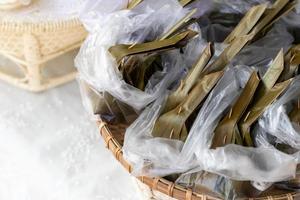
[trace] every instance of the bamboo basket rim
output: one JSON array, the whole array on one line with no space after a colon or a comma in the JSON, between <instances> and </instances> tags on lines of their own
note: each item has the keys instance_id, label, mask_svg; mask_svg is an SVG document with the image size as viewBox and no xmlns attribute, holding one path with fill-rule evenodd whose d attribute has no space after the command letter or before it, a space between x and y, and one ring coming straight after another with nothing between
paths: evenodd
<instances>
[{"instance_id":1,"label":"bamboo basket rim","mask_svg":"<svg viewBox=\"0 0 300 200\"><path fill-rule=\"evenodd\" d=\"M213 197L205 194L201 194L194 192L190 189L187 189L163 178L158 178L160 177L154 178L148 177L142 176L144 177L136 177L144 184L151 188L149 189L155 190L176 199L181 200L220 200L219 198ZM132 171L131 165L124 159L122 149L122 145L119 143L110 130L107 123L101 119L98 119L97 123L99 130L100 134L105 142L106 147L112 152L114 156L129 173L133 172ZM300 199L300 193L291 192L286 194L280 195L269 196L256 198L247 198L243 200L289 200Z\"/></svg>"},{"instance_id":2,"label":"bamboo basket rim","mask_svg":"<svg viewBox=\"0 0 300 200\"><path fill-rule=\"evenodd\" d=\"M72 28L80 26L83 26L81 22L78 17L72 17L74 18L64 19L60 19L51 21L37 22L27 22L17 21L1 20L0 18L0 31L7 31L22 32L26 31L35 32L45 32L61 30Z\"/></svg>"}]
</instances>

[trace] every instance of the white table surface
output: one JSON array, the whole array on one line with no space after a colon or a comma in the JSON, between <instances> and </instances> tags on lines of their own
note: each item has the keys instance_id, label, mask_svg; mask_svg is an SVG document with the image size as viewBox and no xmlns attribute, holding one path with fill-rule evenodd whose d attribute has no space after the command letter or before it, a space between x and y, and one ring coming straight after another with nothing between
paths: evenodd
<instances>
[{"instance_id":1,"label":"white table surface","mask_svg":"<svg viewBox=\"0 0 300 200\"><path fill-rule=\"evenodd\" d=\"M129 200L142 199L131 178L105 147L98 133L96 126L88 117L82 105L77 83L75 81L66 85L38 94L27 92L0 82L0 200Z\"/></svg>"}]
</instances>

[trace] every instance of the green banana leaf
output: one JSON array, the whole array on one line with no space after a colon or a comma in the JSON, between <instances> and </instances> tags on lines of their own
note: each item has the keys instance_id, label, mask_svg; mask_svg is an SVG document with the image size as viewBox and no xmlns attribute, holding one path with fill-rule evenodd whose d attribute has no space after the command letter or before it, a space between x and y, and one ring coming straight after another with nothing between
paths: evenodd
<instances>
[{"instance_id":1,"label":"green banana leaf","mask_svg":"<svg viewBox=\"0 0 300 200\"><path fill-rule=\"evenodd\" d=\"M248 11L239 23L235 28L227 37L224 41L224 43L231 43L234 39L248 34L256 24L259 20L265 11L267 7L267 5L266 4L263 4L252 7L249 11Z\"/></svg>"},{"instance_id":2,"label":"green banana leaf","mask_svg":"<svg viewBox=\"0 0 300 200\"><path fill-rule=\"evenodd\" d=\"M280 83L278 83L273 87L269 90L266 91L264 95L257 98L247 110L247 111L241 119L239 126L240 129L242 134L242 138L243 138L247 146L253 146L253 142L251 138L250 130L252 125L256 122L266 109L266 108L274 102L286 89L290 84L292 82L292 78L288 80Z\"/></svg>"},{"instance_id":3,"label":"green banana leaf","mask_svg":"<svg viewBox=\"0 0 300 200\"><path fill-rule=\"evenodd\" d=\"M257 92L256 93L256 98L260 98L262 96L275 85L284 69L284 55L283 50L280 50L280 51L275 58L271 64L267 71L263 76L261 84L260 84Z\"/></svg>"},{"instance_id":4,"label":"green banana leaf","mask_svg":"<svg viewBox=\"0 0 300 200\"><path fill-rule=\"evenodd\" d=\"M138 88L143 91L144 91L146 85L153 74L157 71L162 71L163 69L160 55L153 55L151 56L150 56L144 61L140 67L136 68L137 70L135 77L137 77L133 80L136 80L134 84L134 86Z\"/></svg>"},{"instance_id":5,"label":"green banana leaf","mask_svg":"<svg viewBox=\"0 0 300 200\"><path fill-rule=\"evenodd\" d=\"M127 9L132 9L142 2L144 0L131 0L129 4L128 2ZM195 0L179 0L179 2L183 7L194 1Z\"/></svg>"},{"instance_id":6,"label":"green banana leaf","mask_svg":"<svg viewBox=\"0 0 300 200\"><path fill-rule=\"evenodd\" d=\"M184 32L171 37L171 38L159 41L156 41L139 44L130 45L126 44L120 44L113 46L109 48L109 51L116 60L119 65L121 64L123 58L133 55L149 53L165 51L177 48L180 48L186 45L188 41L196 35L197 35L197 32L189 30L188 30Z\"/></svg>"},{"instance_id":7,"label":"green banana leaf","mask_svg":"<svg viewBox=\"0 0 300 200\"><path fill-rule=\"evenodd\" d=\"M212 57L212 46L210 42L201 54L199 58L187 75L184 80L182 80L178 88L171 94L170 94L168 98L163 112L167 112L173 109L181 103L188 94L192 88L196 83L199 79L201 73L204 68Z\"/></svg>"},{"instance_id":8,"label":"green banana leaf","mask_svg":"<svg viewBox=\"0 0 300 200\"><path fill-rule=\"evenodd\" d=\"M295 1L290 1L290 2L286 4L282 10L280 10L280 11L270 23L265 27L264 27L262 31L261 31L264 36L271 28L274 24L276 22L281 19L281 18L285 16L296 7L297 2Z\"/></svg>"},{"instance_id":9,"label":"green banana leaf","mask_svg":"<svg viewBox=\"0 0 300 200\"><path fill-rule=\"evenodd\" d=\"M291 56L292 54L290 62L292 65L299 65L300 63L300 46L299 44L295 46L291 49Z\"/></svg>"},{"instance_id":10,"label":"green banana leaf","mask_svg":"<svg viewBox=\"0 0 300 200\"><path fill-rule=\"evenodd\" d=\"M181 30L189 24L190 24L191 20L193 20L192 17L197 11L197 9L192 9L191 11L186 14L188 15L186 15L181 19L174 25L165 33L161 36L159 40L163 40L168 38L175 34Z\"/></svg>"},{"instance_id":11,"label":"green banana leaf","mask_svg":"<svg viewBox=\"0 0 300 200\"><path fill-rule=\"evenodd\" d=\"M135 110L126 104L118 100L111 95L107 92L103 92L100 94L96 91L91 88L89 88L89 97L91 100L93 105L94 113L95 114L100 115L103 119L108 121L111 123L132 123L138 116L138 115Z\"/></svg>"},{"instance_id":12,"label":"green banana leaf","mask_svg":"<svg viewBox=\"0 0 300 200\"><path fill-rule=\"evenodd\" d=\"M292 62L295 57L297 61L297 54L294 54L293 50L292 52L293 47L289 49L289 51L285 54L284 61L284 67L283 71L280 76L278 80L280 82L287 80L295 76L297 70L300 63L297 64ZM300 55L299 53L299 57L300 59Z\"/></svg>"},{"instance_id":13,"label":"green banana leaf","mask_svg":"<svg viewBox=\"0 0 300 200\"><path fill-rule=\"evenodd\" d=\"M214 136L212 142L211 148L215 149L215 148L224 146L228 144L234 143L243 144L237 124L239 120L242 116L246 110L247 107L250 103L252 99L259 84L260 80L258 76L257 72L253 72L250 77L246 85L238 99L232 107L230 111L223 119L218 125L214 132Z\"/></svg>"},{"instance_id":14,"label":"green banana leaf","mask_svg":"<svg viewBox=\"0 0 300 200\"><path fill-rule=\"evenodd\" d=\"M130 84L130 85L134 85L135 81L134 81L136 77L133 75L136 69L140 67L138 66L142 66L147 59L145 55L144 54L141 54L137 55L128 57L128 59L124 59L120 65L119 69L123 76L123 78L125 81L126 82ZM153 55L149 55L147 56L151 56Z\"/></svg>"},{"instance_id":15,"label":"green banana leaf","mask_svg":"<svg viewBox=\"0 0 300 200\"><path fill-rule=\"evenodd\" d=\"M247 43L251 37L250 35L246 35L234 39L215 61L208 66L204 69L203 74L204 75L214 72L220 71L226 68L226 67L231 61L240 51Z\"/></svg>"},{"instance_id":16,"label":"green banana leaf","mask_svg":"<svg viewBox=\"0 0 300 200\"><path fill-rule=\"evenodd\" d=\"M296 46L291 47L287 53L286 52L285 59L285 66L284 70L281 75L279 80L282 81L286 80L293 77L297 74L297 71L299 67L300 63L300 45L296 45Z\"/></svg>"},{"instance_id":17,"label":"green banana leaf","mask_svg":"<svg viewBox=\"0 0 300 200\"><path fill-rule=\"evenodd\" d=\"M289 0L278 0L273 4L272 8L266 10L262 18L252 30L249 34L253 36L252 41L255 40L257 40L259 36L260 37L259 33L261 33L265 27L269 25L276 17L280 12L289 2Z\"/></svg>"},{"instance_id":18,"label":"green banana leaf","mask_svg":"<svg viewBox=\"0 0 300 200\"><path fill-rule=\"evenodd\" d=\"M161 137L181 140L185 141L187 134L187 130L185 124L186 121L193 112L209 93L221 77L223 75L223 71L214 73L205 76L200 80L198 82L184 100L184 101L180 103L177 107L168 112L162 114L157 120L154 127L152 134L155 137Z\"/></svg>"},{"instance_id":19,"label":"green banana leaf","mask_svg":"<svg viewBox=\"0 0 300 200\"><path fill-rule=\"evenodd\" d=\"M258 87L256 92L252 104L247 108L247 112L244 115L239 124L239 128L241 131L243 140L247 146L253 146L253 143L251 137L250 131L251 127L258 119L267 107L275 101L280 94L290 85L291 79L281 83L275 84L279 78L283 70L284 66L284 59L283 50L280 50L276 57L263 77Z\"/></svg>"},{"instance_id":20,"label":"green banana leaf","mask_svg":"<svg viewBox=\"0 0 300 200\"><path fill-rule=\"evenodd\" d=\"M189 4L195 0L179 0L180 3L183 7Z\"/></svg>"},{"instance_id":21,"label":"green banana leaf","mask_svg":"<svg viewBox=\"0 0 300 200\"><path fill-rule=\"evenodd\" d=\"M150 66L158 66L153 64L151 61L158 60L156 59L151 59L151 56L157 55L160 52L182 47L186 45L189 40L194 37L197 33L189 30L182 33L175 35L170 38L164 40L145 43L133 45L126 45L122 44L113 46L108 49L114 58L115 57L119 67L119 70L122 74L124 79L127 83L142 89L144 88L143 82L147 82L146 80L142 81L144 77L144 73L152 67ZM134 74L140 74L141 77L134 76Z\"/></svg>"},{"instance_id":22,"label":"green banana leaf","mask_svg":"<svg viewBox=\"0 0 300 200\"><path fill-rule=\"evenodd\" d=\"M140 64L132 64L132 60L136 60L131 57L132 58L128 59L129 67L127 67L127 70L123 70L123 77L127 77L127 81L125 80L128 84L129 83L142 90L144 90L146 84L150 77L148 74L148 78L145 79L146 71L150 71L154 72L150 74L152 74L156 71L158 71L157 68L161 69L161 64L157 64L160 62L157 62L159 55L147 55L145 56L149 58L143 60ZM162 36L159 40L160 41L164 40L171 37L172 36L180 31L184 29L191 23L193 23L193 19L191 18L195 13L198 9L193 9L185 16L181 19ZM136 76L132 77L132 73L136 74ZM133 80L137 80L137 83L135 84ZM156 60L156 63L152 63L155 62ZM145 57L144 54L143 57ZM139 66L141 67L136 67Z\"/></svg>"},{"instance_id":23,"label":"green banana leaf","mask_svg":"<svg viewBox=\"0 0 300 200\"><path fill-rule=\"evenodd\" d=\"M133 86L140 89L140 90L144 91L146 85L153 74L158 71L162 71L163 69L161 58L162 57L158 54L155 53L147 55L136 55L133 57L129 57L135 59L129 59L126 63L127 66L128 64L127 70L120 71L123 75L123 79L128 83Z\"/></svg>"},{"instance_id":24,"label":"green banana leaf","mask_svg":"<svg viewBox=\"0 0 300 200\"><path fill-rule=\"evenodd\" d=\"M128 9L133 9L134 8L142 2L144 0L132 0L128 3L127 8Z\"/></svg>"}]
</instances>

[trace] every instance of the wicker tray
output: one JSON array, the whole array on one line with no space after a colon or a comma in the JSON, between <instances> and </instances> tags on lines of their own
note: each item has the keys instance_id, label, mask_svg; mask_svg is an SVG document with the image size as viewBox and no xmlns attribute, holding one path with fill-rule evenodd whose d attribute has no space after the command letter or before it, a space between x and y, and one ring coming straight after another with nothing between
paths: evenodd
<instances>
[{"instance_id":1,"label":"wicker tray","mask_svg":"<svg viewBox=\"0 0 300 200\"><path fill-rule=\"evenodd\" d=\"M18 8L24 5L18 1L16 1L14 2L2 4L0 4L0 10L9 10Z\"/></svg>"},{"instance_id":2,"label":"wicker tray","mask_svg":"<svg viewBox=\"0 0 300 200\"><path fill-rule=\"evenodd\" d=\"M23 6L27 6L32 2L23 2L23 4L20 0L16 0L14 1L13 1L5 3L0 3L0 10L10 10L19 8Z\"/></svg>"},{"instance_id":3,"label":"wicker tray","mask_svg":"<svg viewBox=\"0 0 300 200\"><path fill-rule=\"evenodd\" d=\"M167 200L177 199L180 200L218 200L220 199L204 194L198 194L189 189L184 188L169 181L163 178L138 177L137 182L138 186L148 199ZM112 152L115 157L125 168L129 172L131 172L131 167L129 163L124 159L122 151L122 144L123 144L126 125L121 124L117 125L112 125L107 123L100 119L97 123L99 128L100 134L104 140L107 148ZM288 194L273 196L269 196L257 198L249 198L249 200L300 200L300 193L286 193Z\"/></svg>"},{"instance_id":4,"label":"wicker tray","mask_svg":"<svg viewBox=\"0 0 300 200\"><path fill-rule=\"evenodd\" d=\"M75 68L74 68L66 73L50 77L46 77L43 73L47 67L46 63L71 51L79 48L81 44L87 35L87 33L83 26L77 17L71 17L52 19L43 18L38 16L36 20L26 19L26 12L21 10L20 13L25 12L23 21L19 15L18 17L19 11L16 11L16 19L14 19L12 13L6 14L13 17L12 18L6 17L5 13L2 13L0 19L0 55L12 62L14 67L21 72L19 76L9 72L6 70L0 69L0 79L18 87L31 91L38 92L54 87L72 80L75 78L76 74Z\"/></svg>"}]
</instances>

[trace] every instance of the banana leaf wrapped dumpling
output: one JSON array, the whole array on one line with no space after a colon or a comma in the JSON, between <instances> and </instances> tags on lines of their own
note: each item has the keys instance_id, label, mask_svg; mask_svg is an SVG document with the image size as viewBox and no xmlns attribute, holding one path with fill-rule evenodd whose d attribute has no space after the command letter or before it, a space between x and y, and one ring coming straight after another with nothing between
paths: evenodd
<instances>
[{"instance_id":1,"label":"banana leaf wrapped dumpling","mask_svg":"<svg viewBox=\"0 0 300 200\"><path fill-rule=\"evenodd\" d=\"M293 157L282 153L274 148L272 149L264 147L255 148L251 148L230 144L220 148L214 149L210 149L213 137L213 131L224 114L230 110L230 106L234 104L253 71L247 67L229 67L203 103L190 131L184 143L179 140L161 137L153 137L153 130L157 121L164 109L165 104L167 100L167 94L162 98L157 100L154 104L145 109L135 122L126 130L125 141L123 148L125 157L133 165L133 174L138 175L165 176L177 173L181 173L199 167L204 170L223 175L236 180L248 180L264 182L274 182L292 177L296 168L296 163ZM236 160L241 165L236 165ZM222 162L222 165L217 164Z\"/></svg>"},{"instance_id":2,"label":"banana leaf wrapped dumpling","mask_svg":"<svg viewBox=\"0 0 300 200\"><path fill-rule=\"evenodd\" d=\"M186 139L188 130L185 125L186 121L199 105L221 77L223 72L218 72L207 75L199 79L203 69L209 61L212 55L212 46L209 44L203 52L197 62L189 72L185 79L181 81L179 87L173 92L168 96L165 106L161 115L157 120L154 127L153 132L153 136L158 137L164 137L174 139L179 139L183 141Z\"/></svg>"},{"instance_id":3,"label":"banana leaf wrapped dumpling","mask_svg":"<svg viewBox=\"0 0 300 200\"><path fill-rule=\"evenodd\" d=\"M97 26L93 27L89 26L89 36L84 42L75 62L80 74L80 78L89 84L100 94L103 92L107 93L128 106L138 113L146 106L159 97L177 78L177 76L185 66L185 62L168 58L169 50L176 48L179 52L181 47L186 46L184 42L189 40L183 32L185 29L178 32L165 39L169 41L173 36L176 38L183 36L184 37L169 45L159 40L171 28L180 20L187 15L190 11L184 8L177 2L173 0L166 0L160 1L148 0L140 2L131 10L109 10L104 15L101 11L93 10L95 19L90 23L97 21ZM124 55L117 59L108 51L112 46L125 47L125 51L132 51L135 55L137 52L141 53L135 57L138 59L128 59L128 65L121 66L129 66L128 71L120 68L120 61ZM155 42L163 45L156 48L150 47L150 51L145 51L135 50L144 43ZM145 60L144 55L152 65L143 64ZM156 56L159 51L158 58L152 59L156 62L151 63L152 56ZM151 79L156 79L155 84L147 85L148 82L154 83ZM142 66L141 70L137 70L136 66ZM159 72L159 80L157 77L155 72ZM137 81L136 77L142 77ZM164 49L165 53L160 52ZM103 109L106 113L107 108Z\"/></svg>"},{"instance_id":4,"label":"banana leaf wrapped dumpling","mask_svg":"<svg viewBox=\"0 0 300 200\"><path fill-rule=\"evenodd\" d=\"M97 97L91 107L101 118L125 121L131 124L126 131L123 149L125 158L132 166L134 175L153 176L168 176L173 178L183 173L186 186L194 187L199 191L230 199L247 196L256 196L273 184L279 188L297 188L297 180L288 181L294 176L298 162L295 144L287 145L275 136L267 133L262 136L255 134L258 123L266 110L271 107L290 85L292 79L298 72L298 49L290 47L292 39L285 29L275 37L279 19L293 8L295 1L279 0L269 7L265 4L258 5L249 10L242 19L240 14L208 13L210 19L220 25L230 26L229 31L240 20L235 29L226 36L221 33L220 41L225 48L220 54L214 52L213 45L208 44L200 56L197 52L191 56L193 49L188 46L203 36L195 34L196 24L190 25L198 20L194 15L202 12L182 8L180 4L193 7L193 0L183 0L179 3L175 0L149 1L134 0L128 5L133 11L124 10L111 15L104 20L102 29L96 37L92 34L88 41L96 45L81 53L83 57L91 56L94 63L85 70L81 70L82 77L86 78L95 90L96 95L88 92L91 99L98 95L101 96L101 102ZM298 100L292 100L287 115L294 128L299 124L300 112ZM82 64L89 66L89 61L82 59ZM128 117L133 113L134 118ZM262 137L264 141L258 141Z\"/></svg>"}]
</instances>

